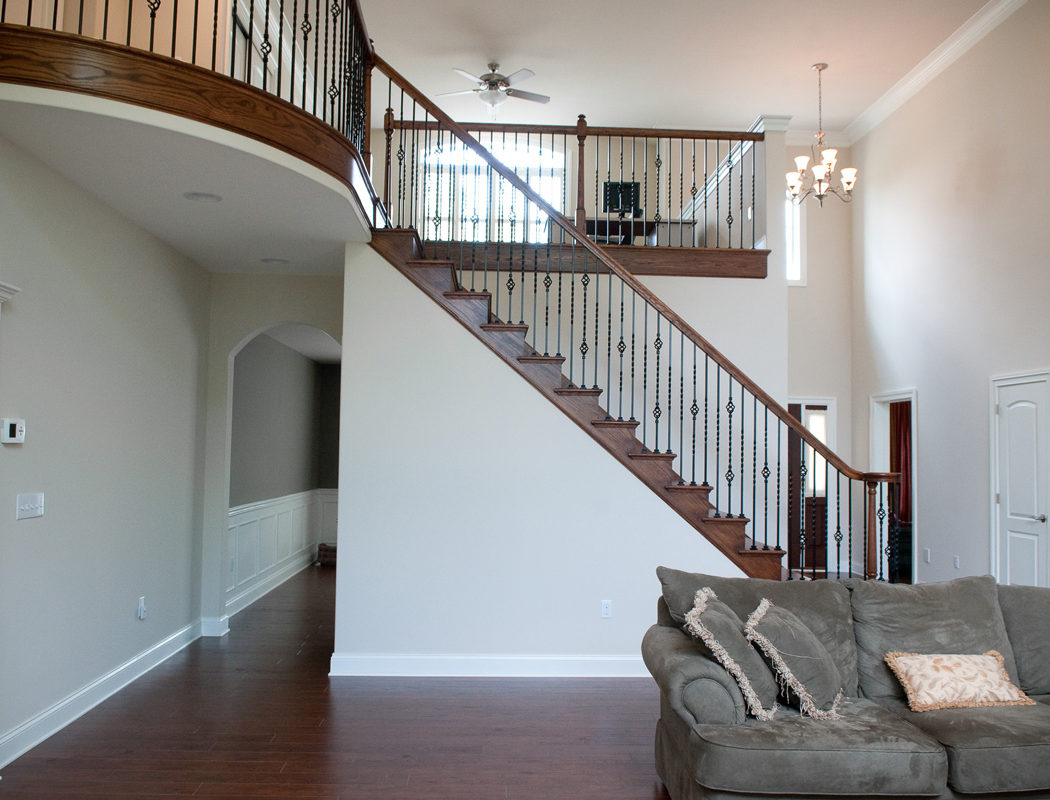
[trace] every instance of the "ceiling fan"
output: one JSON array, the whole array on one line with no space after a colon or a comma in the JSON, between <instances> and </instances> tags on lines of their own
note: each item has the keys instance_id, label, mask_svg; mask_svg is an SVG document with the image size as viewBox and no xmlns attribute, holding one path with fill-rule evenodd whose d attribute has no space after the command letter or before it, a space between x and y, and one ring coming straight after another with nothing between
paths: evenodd
<instances>
[{"instance_id":1,"label":"ceiling fan","mask_svg":"<svg viewBox=\"0 0 1050 800\"><path fill-rule=\"evenodd\" d=\"M546 103L550 100L549 96L514 88L516 84L534 76L534 72L529 69L521 69L509 75L500 74L498 63L493 62L488 64L488 72L480 76L476 76L462 69L456 68L452 70L478 85L474 88L460 91L446 92L439 96L475 94L488 106L490 115L494 115L498 106L508 98L520 99L540 103Z\"/></svg>"}]
</instances>

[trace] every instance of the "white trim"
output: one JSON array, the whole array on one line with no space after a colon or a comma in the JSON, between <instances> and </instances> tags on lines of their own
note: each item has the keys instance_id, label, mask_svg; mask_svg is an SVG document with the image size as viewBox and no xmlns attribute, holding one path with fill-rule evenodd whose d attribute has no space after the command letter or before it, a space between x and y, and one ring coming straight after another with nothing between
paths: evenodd
<instances>
[{"instance_id":1,"label":"white trim","mask_svg":"<svg viewBox=\"0 0 1050 800\"><path fill-rule=\"evenodd\" d=\"M1000 24L1025 4L1028 0L991 0L884 94L848 125L845 131L850 142L855 142L870 132L958 59L972 48Z\"/></svg>"},{"instance_id":2,"label":"white trim","mask_svg":"<svg viewBox=\"0 0 1050 800\"><path fill-rule=\"evenodd\" d=\"M869 425L869 472L889 471L889 445L888 441L889 421L889 403L907 400L911 402L911 434L912 494L911 498L912 546L912 583L918 583L919 549L918 545L919 519L919 472L917 468L919 447L917 388L911 388L879 393L870 396ZM876 430L886 431L885 441L877 441Z\"/></svg>"},{"instance_id":3,"label":"white trim","mask_svg":"<svg viewBox=\"0 0 1050 800\"><path fill-rule=\"evenodd\" d=\"M297 553L293 560L287 563L276 571L269 574L263 579L255 583L240 593L229 598L226 603L226 615L223 619L227 620L235 615L315 562L316 548L314 547Z\"/></svg>"},{"instance_id":4,"label":"white trim","mask_svg":"<svg viewBox=\"0 0 1050 800\"><path fill-rule=\"evenodd\" d=\"M201 637L221 637L226 635L230 632L229 623L229 618L226 614L220 617L201 617Z\"/></svg>"},{"instance_id":5,"label":"white trim","mask_svg":"<svg viewBox=\"0 0 1050 800\"><path fill-rule=\"evenodd\" d=\"M460 654L375 654L333 653L329 676L449 677L648 677L649 673L639 655L482 655Z\"/></svg>"},{"instance_id":6,"label":"white trim","mask_svg":"<svg viewBox=\"0 0 1050 800\"><path fill-rule=\"evenodd\" d=\"M989 530L990 564L990 572L998 582L1002 581L999 553L1000 537L998 505L995 499L999 489L997 484L998 468L998 427L996 419L998 415L999 389L1002 387L1034 382L1050 382L1050 369L997 376L992 376L990 380L989 489L989 502L990 524Z\"/></svg>"},{"instance_id":7,"label":"white trim","mask_svg":"<svg viewBox=\"0 0 1050 800\"><path fill-rule=\"evenodd\" d=\"M199 620L184 627L36 715L0 737L0 766L5 766L78 718L197 639L201 634L201 624Z\"/></svg>"}]
</instances>

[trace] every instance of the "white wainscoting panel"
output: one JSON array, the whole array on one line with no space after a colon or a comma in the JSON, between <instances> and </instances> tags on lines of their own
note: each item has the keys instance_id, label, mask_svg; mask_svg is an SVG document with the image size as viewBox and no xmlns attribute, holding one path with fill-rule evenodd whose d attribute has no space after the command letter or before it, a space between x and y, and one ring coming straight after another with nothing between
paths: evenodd
<instances>
[{"instance_id":1,"label":"white wainscoting panel","mask_svg":"<svg viewBox=\"0 0 1050 800\"><path fill-rule=\"evenodd\" d=\"M230 508L228 516L228 541L227 552L229 560L226 590L226 614L230 617L315 560L318 543L335 541L338 491L333 489L318 489Z\"/></svg>"}]
</instances>

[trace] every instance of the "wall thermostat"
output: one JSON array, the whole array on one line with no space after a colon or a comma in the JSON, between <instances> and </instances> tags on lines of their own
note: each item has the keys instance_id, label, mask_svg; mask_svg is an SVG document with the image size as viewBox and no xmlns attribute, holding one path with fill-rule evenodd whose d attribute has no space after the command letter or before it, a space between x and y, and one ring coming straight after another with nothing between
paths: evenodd
<instances>
[{"instance_id":1,"label":"wall thermostat","mask_svg":"<svg viewBox=\"0 0 1050 800\"><path fill-rule=\"evenodd\" d=\"M7 444L10 443L24 443L26 432L26 424L24 419L12 418L2 418L2 430L0 430L0 442Z\"/></svg>"}]
</instances>

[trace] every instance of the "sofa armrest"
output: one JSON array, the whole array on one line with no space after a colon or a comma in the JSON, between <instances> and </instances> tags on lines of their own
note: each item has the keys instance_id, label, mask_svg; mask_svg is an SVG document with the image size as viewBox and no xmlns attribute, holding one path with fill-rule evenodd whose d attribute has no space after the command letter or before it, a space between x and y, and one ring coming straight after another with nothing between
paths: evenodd
<instances>
[{"instance_id":1,"label":"sofa armrest","mask_svg":"<svg viewBox=\"0 0 1050 800\"><path fill-rule=\"evenodd\" d=\"M672 708L691 726L698 723L713 724L733 724L745 722L746 717L745 702L737 684L721 665L701 652L694 641L685 633L675 628L657 624L650 627L643 638L642 647L643 660Z\"/></svg>"}]
</instances>

